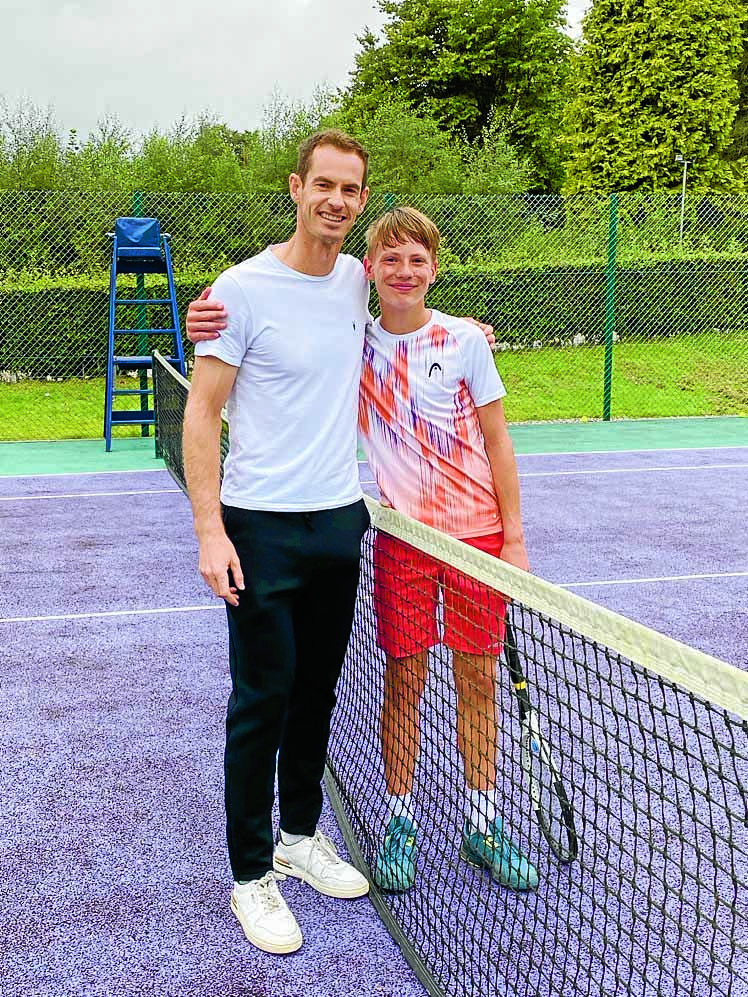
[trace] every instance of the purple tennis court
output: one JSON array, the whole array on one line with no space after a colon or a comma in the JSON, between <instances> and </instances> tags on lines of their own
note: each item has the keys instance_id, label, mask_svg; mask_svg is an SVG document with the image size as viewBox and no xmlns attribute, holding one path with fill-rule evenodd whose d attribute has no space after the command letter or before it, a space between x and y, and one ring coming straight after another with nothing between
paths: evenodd
<instances>
[{"instance_id":1,"label":"purple tennis court","mask_svg":"<svg viewBox=\"0 0 748 997\"><path fill-rule=\"evenodd\" d=\"M283 888L305 934L300 953L282 958L263 955L247 943L228 906L230 876L224 843L222 765L224 711L229 689L224 613L196 574L196 550L188 504L165 470L160 469L0 476L0 508L6 583L0 598L0 625L5 653L0 664L1 742L4 761L0 782L7 813L0 832L5 884L0 905L6 930L0 969L3 996L100 994L239 995L246 997L355 994L414 997L425 992L368 900L343 901L324 898L293 880ZM541 435L516 434L528 547L535 573L741 668L748 667L745 609L748 605L748 534L743 506L748 480L748 420L732 420L729 438L707 445L632 448L569 453L555 441L544 453ZM322 827L342 848L342 838L330 806L325 808ZM731 993L748 993L741 973ZM522 945L521 919L513 929L515 944Z\"/></svg>"}]
</instances>

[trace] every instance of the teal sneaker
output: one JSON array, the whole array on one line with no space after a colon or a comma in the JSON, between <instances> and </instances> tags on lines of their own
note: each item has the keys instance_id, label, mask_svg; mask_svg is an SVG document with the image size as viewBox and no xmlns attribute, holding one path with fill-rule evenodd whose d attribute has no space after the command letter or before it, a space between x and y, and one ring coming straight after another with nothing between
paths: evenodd
<instances>
[{"instance_id":1,"label":"teal sneaker","mask_svg":"<svg viewBox=\"0 0 748 997\"><path fill-rule=\"evenodd\" d=\"M410 889L414 883L416 874L417 846L416 842L417 830L411 821L403 817L392 817L386 829L383 843L376 860L374 871L374 881L381 890L399 892Z\"/></svg>"},{"instance_id":2,"label":"teal sneaker","mask_svg":"<svg viewBox=\"0 0 748 997\"><path fill-rule=\"evenodd\" d=\"M503 822L499 819L490 823L488 833L475 832L467 819L465 822L460 856L476 868L488 868L493 879L503 885L516 890L535 889L538 884L538 874L535 868L512 841L503 834Z\"/></svg>"}]
</instances>

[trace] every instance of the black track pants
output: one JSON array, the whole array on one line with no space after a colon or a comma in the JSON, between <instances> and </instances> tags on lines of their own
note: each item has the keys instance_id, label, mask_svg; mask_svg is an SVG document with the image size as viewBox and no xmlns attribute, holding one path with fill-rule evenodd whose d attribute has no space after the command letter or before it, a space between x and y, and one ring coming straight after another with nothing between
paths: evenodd
<instances>
[{"instance_id":1,"label":"black track pants","mask_svg":"<svg viewBox=\"0 0 748 997\"><path fill-rule=\"evenodd\" d=\"M232 507L224 509L224 524L242 565L246 589L239 593L239 607L227 606L232 686L226 717L225 792L229 857L235 881L262 877L272 866L273 843L271 817L277 763L281 828L288 833L313 835L323 806L321 786L337 683L349 639L359 576L360 542L370 520L362 501L342 508L305 513L249 511Z\"/></svg>"}]
</instances>

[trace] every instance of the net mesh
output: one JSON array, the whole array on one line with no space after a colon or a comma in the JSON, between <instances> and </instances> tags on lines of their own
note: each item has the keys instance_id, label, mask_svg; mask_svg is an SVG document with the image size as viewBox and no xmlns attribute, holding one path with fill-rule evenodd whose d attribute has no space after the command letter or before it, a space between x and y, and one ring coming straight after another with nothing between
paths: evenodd
<instances>
[{"instance_id":1,"label":"net mesh","mask_svg":"<svg viewBox=\"0 0 748 997\"><path fill-rule=\"evenodd\" d=\"M429 993L459 995L706 994L745 997L748 972L748 674L653 632L371 502L372 526L362 544L362 569L354 627L340 684L328 759L327 785L350 850L371 876L373 901ZM181 426L187 383L156 362L157 439L171 472L182 485ZM391 825L392 804L408 790L411 810Z\"/></svg>"}]
</instances>

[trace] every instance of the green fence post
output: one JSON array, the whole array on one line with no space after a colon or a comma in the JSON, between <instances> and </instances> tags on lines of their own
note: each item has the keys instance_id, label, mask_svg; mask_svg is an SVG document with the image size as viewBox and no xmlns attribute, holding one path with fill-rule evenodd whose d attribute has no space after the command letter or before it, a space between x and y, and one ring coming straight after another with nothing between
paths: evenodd
<instances>
[{"instance_id":1,"label":"green fence post","mask_svg":"<svg viewBox=\"0 0 748 997\"><path fill-rule=\"evenodd\" d=\"M139 303L136 307L136 328L143 330L148 328L147 306ZM143 217L143 191L134 191L133 196L132 207L133 217ZM145 298L145 279L143 274L136 274L136 297L140 299ZM145 356L148 352L148 335L141 335L138 339L138 355ZM145 392L148 388L148 379L146 370L141 370L139 380L140 389ZM148 409L148 395L142 394L140 398L140 411L145 413ZM149 425L141 424L141 437L149 437Z\"/></svg>"},{"instance_id":2,"label":"green fence post","mask_svg":"<svg viewBox=\"0 0 748 997\"><path fill-rule=\"evenodd\" d=\"M605 348L604 371L603 400L603 421L611 421L611 408L613 353L615 326L615 286L617 247L618 205L617 193L612 193L610 199L607 260L605 292Z\"/></svg>"}]
</instances>

